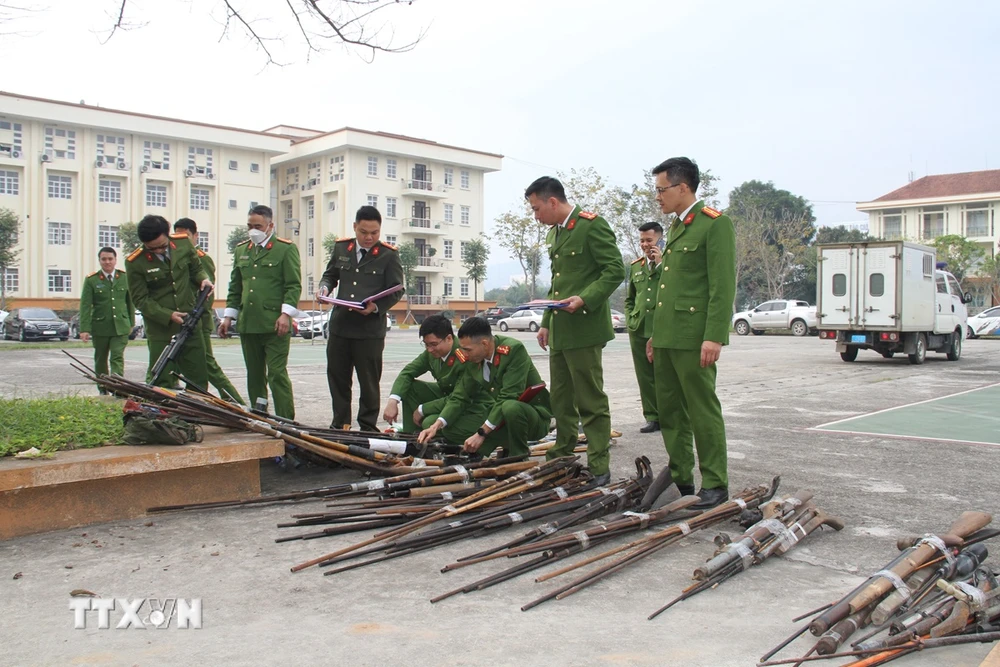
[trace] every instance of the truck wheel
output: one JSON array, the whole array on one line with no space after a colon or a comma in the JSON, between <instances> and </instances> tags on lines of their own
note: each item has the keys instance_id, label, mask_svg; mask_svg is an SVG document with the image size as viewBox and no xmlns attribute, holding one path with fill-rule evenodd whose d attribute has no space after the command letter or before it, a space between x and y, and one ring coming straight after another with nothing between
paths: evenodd
<instances>
[{"instance_id":1,"label":"truck wheel","mask_svg":"<svg viewBox=\"0 0 1000 667\"><path fill-rule=\"evenodd\" d=\"M846 351L840 353L842 360L846 362L851 362L855 361L858 355L859 347L848 347Z\"/></svg>"},{"instance_id":2,"label":"truck wheel","mask_svg":"<svg viewBox=\"0 0 1000 667\"><path fill-rule=\"evenodd\" d=\"M961 357L962 347L962 336L960 332L956 331L952 333L951 344L947 353L947 359L950 361L957 361Z\"/></svg>"},{"instance_id":3,"label":"truck wheel","mask_svg":"<svg viewBox=\"0 0 1000 667\"><path fill-rule=\"evenodd\" d=\"M806 336L809 332L809 328L803 320L798 319L791 322L791 330L794 336L798 337L802 337Z\"/></svg>"},{"instance_id":4,"label":"truck wheel","mask_svg":"<svg viewBox=\"0 0 1000 667\"><path fill-rule=\"evenodd\" d=\"M917 336L915 346L915 352L908 355L909 360L911 364L918 365L923 364L926 357L926 335L920 332Z\"/></svg>"},{"instance_id":5,"label":"truck wheel","mask_svg":"<svg viewBox=\"0 0 1000 667\"><path fill-rule=\"evenodd\" d=\"M739 320L734 324L734 329L737 334L741 336L747 336L750 332L750 327L748 323L744 320Z\"/></svg>"}]
</instances>

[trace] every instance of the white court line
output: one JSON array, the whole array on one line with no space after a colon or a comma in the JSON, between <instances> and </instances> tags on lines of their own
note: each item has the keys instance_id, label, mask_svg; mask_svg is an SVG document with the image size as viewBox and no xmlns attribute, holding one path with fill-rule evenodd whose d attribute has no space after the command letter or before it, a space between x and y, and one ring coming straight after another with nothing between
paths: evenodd
<instances>
[{"instance_id":1,"label":"white court line","mask_svg":"<svg viewBox=\"0 0 1000 667\"><path fill-rule=\"evenodd\" d=\"M940 397L925 400L902 405L873 412L860 414L855 416L826 423L809 428L806 430L824 430L833 425L857 419L881 414L905 408L937 401L995 387L1000 386L1000 383L993 384ZM852 431L834 431L837 432L849 433ZM961 441L964 442L973 442L971 441Z\"/></svg>"},{"instance_id":2,"label":"white court line","mask_svg":"<svg viewBox=\"0 0 1000 667\"><path fill-rule=\"evenodd\" d=\"M813 427L807 430L836 434L863 435L897 439L920 440L958 444L980 445L992 447L1000 447L1000 443L969 440L941 438L925 436L883 433L877 432L836 430L817 427Z\"/></svg>"}]
</instances>

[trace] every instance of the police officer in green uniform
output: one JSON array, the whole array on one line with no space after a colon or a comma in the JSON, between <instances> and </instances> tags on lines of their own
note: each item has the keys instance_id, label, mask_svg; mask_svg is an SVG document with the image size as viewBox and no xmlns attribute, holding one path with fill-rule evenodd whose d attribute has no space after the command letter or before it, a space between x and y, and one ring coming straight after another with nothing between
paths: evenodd
<instances>
[{"instance_id":1,"label":"police officer in green uniform","mask_svg":"<svg viewBox=\"0 0 1000 667\"><path fill-rule=\"evenodd\" d=\"M137 234L142 245L129 255L126 261L126 274L130 294L137 309L143 314L149 357L147 380L151 379L152 367L170 341L172 335L178 332L188 312L193 309L199 292L203 287L212 287L212 283L204 269L194 246L185 234L170 234L169 222L161 216L147 215L137 224ZM186 342L177 360L168 365L156 383L168 387L177 385L170 371L177 370L198 386L205 387L207 383L204 348L201 336L190 336Z\"/></svg>"},{"instance_id":2,"label":"police officer in green uniform","mask_svg":"<svg viewBox=\"0 0 1000 667\"><path fill-rule=\"evenodd\" d=\"M537 337L540 347L550 349L551 403L557 426L556 444L547 452L548 459L571 455L578 441L578 424L581 420L588 443L588 468L598 480L609 478L609 447L611 427L609 401L604 389L602 358L603 348L614 336L610 312L609 298L626 277L622 257L610 225L601 217L568 203L562 184L555 178L541 177L525 190L525 197L539 222L552 227L547 236L552 276L549 297L563 306L546 310Z\"/></svg>"},{"instance_id":3,"label":"police officer in green uniform","mask_svg":"<svg viewBox=\"0 0 1000 667\"><path fill-rule=\"evenodd\" d=\"M660 430L656 407L655 380L652 365L646 357L646 345L651 335L659 282L661 258L659 245L663 235L663 228L658 222L647 222L639 227L639 246L644 255L632 262L629 271L627 292L625 300L626 322L635 372L637 378L643 415L646 421L640 430L643 434Z\"/></svg>"},{"instance_id":4,"label":"police officer in green uniform","mask_svg":"<svg viewBox=\"0 0 1000 667\"><path fill-rule=\"evenodd\" d=\"M206 359L206 366L209 383L217 388L222 398L246 405L238 391L221 368L216 360L212 349L211 336L215 329L212 309L208 308L202 318L200 332L202 336ZM213 259L198 246L198 232L196 222L189 218L182 218L174 223L174 232L179 233L185 233L191 242L196 246L198 255L209 278L214 284L216 280L216 266Z\"/></svg>"},{"instance_id":5,"label":"police officer in green uniform","mask_svg":"<svg viewBox=\"0 0 1000 667\"><path fill-rule=\"evenodd\" d=\"M364 309L334 306L328 323L329 337L327 348L327 374L333 409L332 428L350 428L353 374L357 372L360 391L358 422L362 431L378 431L377 423L380 400L379 387L382 371L382 359L386 333L386 313L403 296L402 290L368 303ZM380 212L374 206L362 206L357 212L354 226L355 238L341 240L336 243L319 286L319 296L326 296L338 287L337 298L347 301L357 302L404 283L403 271L396 248L379 240L382 220Z\"/></svg>"},{"instance_id":6,"label":"police officer in green uniform","mask_svg":"<svg viewBox=\"0 0 1000 667\"><path fill-rule=\"evenodd\" d=\"M99 250L100 270L88 275L84 281L80 302L80 336L83 341L93 340L94 348L95 369L98 375L108 374L110 354L110 371L117 375L124 375L124 351L135 320L133 304L124 270L116 270L117 252L113 247L104 247ZM107 394L102 387L100 394Z\"/></svg>"},{"instance_id":7,"label":"police officer in green uniform","mask_svg":"<svg viewBox=\"0 0 1000 667\"><path fill-rule=\"evenodd\" d=\"M458 419L474 403L477 395L486 394L492 402L488 415L476 432L468 437L463 444L463 450L486 457L498 447L503 447L507 457L527 457L529 453L528 442L538 440L547 434L551 425L552 413L549 392L544 388L527 402L519 400L526 389L542 384L541 378L523 344L515 338L501 335L493 336L489 323L482 317L472 317L464 322L458 332L460 345L467 358L460 381L437 421L420 434L418 441L423 442L430 440L443 425Z\"/></svg>"},{"instance_id":8,"label":"police officer in green uniform","mask_svg":"<svg viewBox=\"0 0 1000 667\"><path fill-rule=\"evenodd\" d=\"M735 293L735 237L733 224L729 217L706 205L695 196L700 180L699 167L688 158L670 158L653 169L658 202L663 212L677 214L668 231L653 326L653 334L646 348L656 377L657 409L672 476L683 494L688 495L694 492L694 452L696 448L702 483L696 510L715 507L728 499L727 445L721 406L716 393L717 362L723 345L727 345Z\"/></svg>"},{"instance_id":9,"label":"police officer in green uniform","mask_svg":"<svg viewBox=\"0 0 1000 667\"><path fill-rule=\"evenodd\" d=\"M430 315L420 325L419 331L425 350L404 368L393 383L390 395L382 416L390 424L398 420L401 403L403 406L403 433L416 433L422 423L432 424L436 422L460 379L466 358L455 336L451 321L441 315ZM456 421L445 424L441 434L446 441L457 444L463 443L485 421L493 402L492 396L485 392L480 392L479 396L460 415ZM429 372L435 382L422 381L417 378Z\"/></svg>"},{"instance_id":10,"label":"police officer in green uniform","mask_svg":"<svg viewBox=\"0 0 1000 667\"><path fill-rule=\"evenodd\" d=\"M250 210L247 224L250 239L235 248L225 312L219 327L220 337L228 337L233 318L238 316L240 342L247 370L248 398L253 405L260 399L267 400L269 386L273 399L273 414L294 420L295 413L293 392L287 366L290 344L291 319L298 311L297 307L301 294L301 271L298 247L289 240L275 237L272 211L268 206L258 205Z\"/></svg>"}]
</instances>

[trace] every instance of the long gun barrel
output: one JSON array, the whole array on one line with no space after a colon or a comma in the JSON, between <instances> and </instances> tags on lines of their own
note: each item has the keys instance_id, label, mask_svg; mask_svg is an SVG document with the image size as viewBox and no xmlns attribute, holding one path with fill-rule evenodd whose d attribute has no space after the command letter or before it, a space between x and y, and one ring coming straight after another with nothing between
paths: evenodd
<instances>
[{"instance_id":1,"label":"long gun barrel","mask_svg":"<svg viewBox=\"0 0 1000 667\"><path fill-rule=\"evenodd\" d=\"M195 331L202 316L205 312L205 305L212 288L206 287L200 291L194 307L187 315L178 332L171 337L171 341L163 350L152 369L150 384L155 384L163 373L167 365L178 357L188 339Z\"/></svg>"}]
</instances>

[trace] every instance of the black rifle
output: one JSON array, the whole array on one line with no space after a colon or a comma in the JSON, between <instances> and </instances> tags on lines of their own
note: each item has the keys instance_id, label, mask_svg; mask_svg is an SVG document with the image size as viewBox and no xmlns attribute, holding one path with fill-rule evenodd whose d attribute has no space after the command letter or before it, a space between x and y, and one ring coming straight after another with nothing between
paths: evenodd
<instances>
[{"instance_id":1,"label":"black rifle","mask_svg":"<svg viewBox=\"0 0 1000 667\"><path fill-rule=\"evenodd\" d=\"M150 384L155 384L162 374L169 363L176 360L189 337L194 334L202 316L205 312L205 306L209 295L212 291L212 287L205 287L200 291L194 307L186 316L179 331L171 337L171 341L163 350L152 369Z\"/></svg>"}]
</instances>

